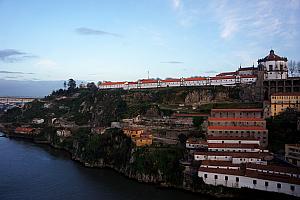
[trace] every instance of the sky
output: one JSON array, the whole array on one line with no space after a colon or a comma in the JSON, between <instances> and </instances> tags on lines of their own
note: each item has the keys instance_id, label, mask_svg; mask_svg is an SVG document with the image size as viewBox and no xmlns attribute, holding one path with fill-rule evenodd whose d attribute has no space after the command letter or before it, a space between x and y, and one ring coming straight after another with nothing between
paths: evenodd
<instances>
[{"instance_id":1,"label":"sky","mask_svg":"<svg viewBox=\"0 0 300 200\"><path fill-rule=\"evenodd\" d=\"M276 54L286 57L290 60L300 61L300 0L253 0L249 1L221 0L112 0L0 0L0 80L5 81L50 81L66 80L70 78L88 81L100 81L135 80L148 77L148 70L150 78L188 77L193 76L212 76L219 72L236 70L240 65L247 66L257 65L257 60L264 57L269 53L270 49L274 49Z\"/></svg>"}]
</instances>

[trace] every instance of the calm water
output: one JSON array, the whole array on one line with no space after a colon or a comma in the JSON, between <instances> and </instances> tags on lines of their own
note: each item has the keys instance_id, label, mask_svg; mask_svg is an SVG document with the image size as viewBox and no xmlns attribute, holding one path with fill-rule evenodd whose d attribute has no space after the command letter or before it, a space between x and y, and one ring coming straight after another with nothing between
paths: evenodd
<instances>
[{"instance_id":1,"label":"calm water","mask_svg":"<svg viewBox=\"0 0 300 200\"><path fill-rule=\"evenodd\" d=\"M94 199L109 200L124 200L128 199L133 200L147 200L153 199L157 200L178 199L182 200L186 199L193 200L204 200L208 199L199 194L192 194L181 191L168 189L160 189L154 186L135 182L126 178L111 170L86 168L71 160L66 153L44 146L33 144L29 142L18 140L14 140L0 137L0 200L6 200L10 199L19 200L40 200L45 199L49 200L68 199L81 199L90 200Z\"/></svg>"}]
</instances>

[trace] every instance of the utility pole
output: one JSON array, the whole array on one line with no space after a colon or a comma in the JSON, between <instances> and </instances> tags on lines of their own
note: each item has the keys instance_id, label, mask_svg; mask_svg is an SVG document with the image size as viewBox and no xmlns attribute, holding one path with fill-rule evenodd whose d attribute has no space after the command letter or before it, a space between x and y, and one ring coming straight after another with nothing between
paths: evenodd
<instances>
[{"instance_id":1,"label":"utility pole","mask_svg":"<svg viewBox=\"0 0 300 200\"><path fill-rule=\"evenodd\" d=\"M149 78L149 70L147 71L148 73L148 80Z\"/></svg>"}]
</instances>

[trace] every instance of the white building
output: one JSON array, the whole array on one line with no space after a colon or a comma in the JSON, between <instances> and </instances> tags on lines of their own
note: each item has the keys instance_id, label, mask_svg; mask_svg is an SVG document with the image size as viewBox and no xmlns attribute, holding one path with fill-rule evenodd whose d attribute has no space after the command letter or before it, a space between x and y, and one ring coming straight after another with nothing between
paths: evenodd
<instances>
[{"instance_id":1,"label":"white building","mask_svg":"<svg viewBox=\"0 0 300 200\"><path fill-rule=\"evenodd\" d=\"M198 176L201 177L206 184L215 185L221 185L226 187L239 188L249 188L258 190L274 192L283 193L295 196L300 197L300 174L299 169L295 168L287 168L269 165L248 164L244 167L241 165L228 164L224 165L224 162L217 161L219 162L219 167L217 162L204 162L200 167L198 171Z\"/></svg>"},{"instance_id":2,"label":"white building","mask_svg":"<svg viewBox=\"0 0 300 200\"><path fill-rule=\"evenodd\" d=\"M260 141L259 140L252 137L234 137L222 136L218 137L214 136L208 136L207 141L209 143L221 143L225 144L229 143L234 144L253 144L260 145Z\"/></svg>"},{"instance_id":3,"label":"white building","mask_svg":"<svg viewBox=\"0 0 300 200\"><path fill-rule=\"evenodd\" d=\"M285 159L292 164L296 166L300 167L300 144L285 144Z\"/></svg>"},{"instance_id":4,"label":"white building","mask_svg":"<svg viewBox=\"0 0 300 200\"><path fill-rule=\"evenodd\" d=\"M229 161L233 163L233 164L250 163L266 163L267 161L272 159L272 157L269 153L263 152L246 152L248 153L242 152L215 152L211 151L209 152L196 152L194 155L194 160L199 161L209 160L212 161Z\"/></svg>"},{"instance_id":5,"label":"white building","mask_svg":"<svg viewBox=\"0 0 300 200\"><path fill-rule=\"evenodd\" d=\"M197 140L193 139L188 139L186 142L186 148L189 149L196 149L207 148L208 146L206 141Z\"/></svg>"},{"instance_id":6,"label":"white building","mask_svg":"<svg viewBox=\"0 0 300 200\"><path fill-rule=\"evenodd\" d=\"M208 83L207 79L203 77L193 77L189 78L184 78L183 81L183 85L186 86L200 86L207 85Z\"/></svg>"},{"instance_id":7,"label":"white building","mask_svg":"<svg viewBox=\"0 0 300 200\"><path fill-rule=\"evenodd\" d=\"M159 87L176 87L181 86L181 81L182 83L181 79L166 79L164 80L160 80L159 83Z\"/></svg>"},{"instance_id":8,"label":"white building","mask_svg":"<svg viewBox=\"0 0 300 200\"><path fill-rule=\"evenodd\" d=\"M62 137L67 137L71 136L71 131L66 129L62 129L64 130L58 130L56 131L57 135L57 136Z\"/></svg>"},{"instance_id":9,"label":"white building","mask_svg":"<svg viewBox=\"0 0 300 200\"><path fill-rule=\"evenodd\" d=\"M41 119L38 118L34 118L32 121L33 124L42 124L46 121L44 119L40 118Z\"/></svg>"},{"instance_id":10,"label":"white building","mask_svg":"<svg viewBox=\"0 0 300 200\"><path fill-rule=\"evenodd\" d=\"M271 50L269 54L265 58L261 59L258 60L258 66L259 68L263 68L265 73L264 74L264 78L265 80L280 79L287 79L288 77L288 61L286 57L281 57L275 54L274 51L275 50Z\"/></svg>"}]
</instances>

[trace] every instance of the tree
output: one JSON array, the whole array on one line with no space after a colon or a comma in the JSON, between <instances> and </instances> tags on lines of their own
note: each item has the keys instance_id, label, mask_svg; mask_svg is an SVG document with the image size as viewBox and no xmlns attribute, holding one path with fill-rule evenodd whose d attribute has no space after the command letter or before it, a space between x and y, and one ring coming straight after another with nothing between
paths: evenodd
<instances>
[{"instance_id":1,"label":"tree","mask_svg":"<svg viewBox=\"0 0 300 200\"><path fill-rule=\"evenodd\" d=\"M193 126L199 129L200 130L202 130L202 125L205 120L203 117L193 117Z\"/></svg>"},{"instance_id":2,"label":"tree","mask_svg":"<svg viewBox=\"0 0 300 200\"><path fill-rule=\"evenodd\" d=\"M67 86L68 84L68 90L74 90L76 87L76 81L73 79L69 79L68 82Z\"/></svg>"},{"instance_id":3,"label":"tree","mask_svg":"<svg viewBox=\"0 0 300 200\"><path fill-rule=\"evenodd\" d=\"M292 60L288 63L290 64L288 66L291 76L293 77L296 69L296 62Z\"/></svg>"},{"instance_id":4,"label":"tree","mask_svg":"<svg viewBox=\"0 0 300 200\"><path fill-rule=\"evenodd\" d=\"M67 84L66 80L65 82L64 80L64 90L66 90Z\"/></svg>"},{"instance_id":5,"label":"tree","mask_svg":"<svg viewBox=\"0 0 300 200\"><path fill-rule=\"evenodd\" d=\"M88 83L87 86L88 89L93 91L97 90L97 87L94 82L90 82L92 83Z\"/></svg>"},{"instance_id":6,"label":"tree","mask_svg":"<svg viewBox=\"0 0 300 200\"><path fill-rule=\"evenodd\" d=\"M186 135L182 134L179 134L178 137L179 140L182 145L185 145L187 139L188 139Z\"/></svg>"},{"instance_id":7,"label":"tree","mask_svg":"<svg viewBox=\"0 0 300 200\"><path fill-rule=\"evenodd\" d=\"M300 76L300 61L298 61L297 64L297 68L298 76Z\"/></svg>"}]
</instances>

